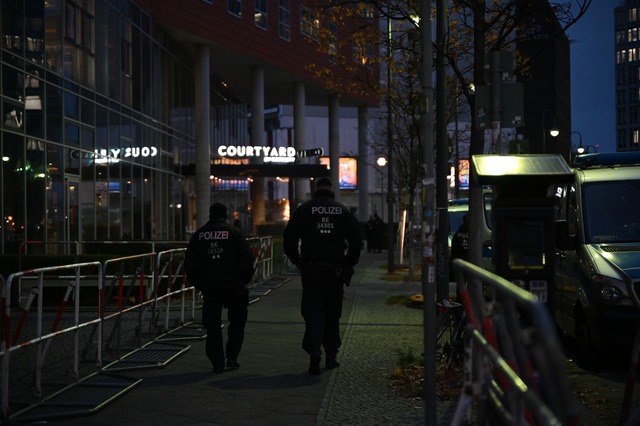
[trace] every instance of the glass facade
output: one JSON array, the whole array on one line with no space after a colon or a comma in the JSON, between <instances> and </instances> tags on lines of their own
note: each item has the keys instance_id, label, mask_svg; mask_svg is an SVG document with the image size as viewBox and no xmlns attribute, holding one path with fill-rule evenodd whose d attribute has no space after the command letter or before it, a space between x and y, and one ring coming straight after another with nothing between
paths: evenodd
<instances>
[{"instance_id":1,"label":"glass facade","mask_svg":"<svg viewBox=\"0 0 640 426\"><path fill-rule=\"evenodd\" d=\"M194 163L193 107L194 103L193 50L177 43L155 26L148 15L129 0L51 0L45 1L3 0L0 4L1 55L0 60L1 93L0 112L3 122L0 132L0 184L2 188L0 203L3 218L1 253L14 253L23 240L37 240L49 243L102 240L185 240L191 225L190 181L181 172L184 167ZM224 122L243 128L237 121L246 117L244 109L233 103L212 105L212 113L226 115Z\"/></svg>"}]
</instances>

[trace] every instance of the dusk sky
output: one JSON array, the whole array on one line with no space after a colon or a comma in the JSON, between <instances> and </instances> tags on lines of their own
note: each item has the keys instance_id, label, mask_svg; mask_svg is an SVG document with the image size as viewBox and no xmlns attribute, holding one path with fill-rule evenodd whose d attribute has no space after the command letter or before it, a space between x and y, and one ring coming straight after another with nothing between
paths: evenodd
<instances>
[{"instance_id":1,"label":"dusk sky","mask_svg":"<svg viewBox=\"0 0 640 426\"><path fill-rule=\"evenodd\" d=\"M593 0L585 16L567 31L569 38L575 41L571 44L571 89L572 111L572 130L581 133L583 145L597 146L600 152L615 151L615 91L614 78L615 56L613 11L616 6L622 4L622 0ZM572 145L578 146L580 137L572 134Z\"/></svg>"}]
</instances>

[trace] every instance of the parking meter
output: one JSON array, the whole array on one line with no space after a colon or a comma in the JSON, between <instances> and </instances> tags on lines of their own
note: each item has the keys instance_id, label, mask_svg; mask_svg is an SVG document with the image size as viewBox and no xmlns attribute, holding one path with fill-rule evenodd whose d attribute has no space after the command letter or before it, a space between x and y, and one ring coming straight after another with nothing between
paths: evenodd
<instances>
[{"instance_id":1,"label":"parking meter","mask_svg":"<svg viewBox=\"0 0 640 426\"><path fill-rule=\"evenodd\" d=\"M550 186L557 183L570 182L573 178L570 168L560 155L529 154L512 156L488 155L477 155L472 157L475 178L480 185L491 185L493 189L493 261L495 268L495 273L533 294L541 301L552 307L554 303L553 298L555 246L555 214L554 199L549 192Z\"/></svg>"}]
</instances>

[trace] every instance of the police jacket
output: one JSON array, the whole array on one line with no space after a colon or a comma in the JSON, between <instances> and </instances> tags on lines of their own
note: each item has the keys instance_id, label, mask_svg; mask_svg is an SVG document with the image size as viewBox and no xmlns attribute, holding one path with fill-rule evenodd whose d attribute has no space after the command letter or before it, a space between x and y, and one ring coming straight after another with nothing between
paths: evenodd
<instances>
[{"instance_id":1,"label":"police jacket","mask_svg":"<svg viewBox=\"0 0 640 426\"><path fill-rule=\"evenodd\" d=\"M254 269L254 260L248 243L239 229L228 224L224 219L214 217L192 235L187 247L185 261L185 268L189 282L201 290L211 287L240 287L249 283L253 275Z\"/></svg>"},{"instance_id":2,"label":"police jacket","mask_svg":"<svg viewBox=\"0 0 640 426\"><path fill-rule=\"evenodd\" d=\"M333 199L331 191L322 189L315 192L313 199L299 206L294 212L284 231L283 238L283 250L293 264L298 265L305 261L313 261L330 263L352 267L358 263L362 244L358 222L356 218L350 213L347 207Z\"/></svg>"},{"instance_id":3,"label":"police jacket","mask_svg":"<svg viewBox=\"0 0 640 426\"><path fill-rule=\"evenodd\" d=\"M468 226L464 223L456 232L452 238L451 249L451 258L457 258L468 259L469 243L469 235Z\"/></svg>"}]
</instances>

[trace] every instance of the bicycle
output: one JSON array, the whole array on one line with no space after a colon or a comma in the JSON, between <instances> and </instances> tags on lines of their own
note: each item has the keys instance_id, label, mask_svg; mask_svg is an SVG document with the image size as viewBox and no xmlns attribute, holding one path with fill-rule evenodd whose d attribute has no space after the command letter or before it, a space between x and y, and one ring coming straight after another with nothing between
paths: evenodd
<instances>
[{"instance_id":1,"label":"bicycle","mask_svg":"<svg viewBox=\"0 0 640 426\"><path fill-rule=\"evenodd\" d=\"M466 316L462 304L445 299L436 303L436 353L439 360L443 360L448 368L463 361L464 357L464 334L466 322Z\"/></svg>"}]
</instances>

